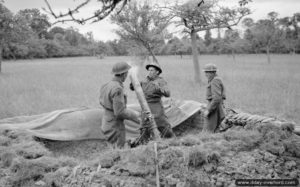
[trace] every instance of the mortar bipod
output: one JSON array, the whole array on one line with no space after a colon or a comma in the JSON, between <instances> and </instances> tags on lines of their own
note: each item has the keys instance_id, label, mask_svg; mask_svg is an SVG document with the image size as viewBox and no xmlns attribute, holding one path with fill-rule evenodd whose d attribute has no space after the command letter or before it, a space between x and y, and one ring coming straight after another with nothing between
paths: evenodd
<instances>
[{"instance_id":1,"label":"mortar bipod","mask_svg":"<svg viewBox=\"0 0 300 187\"><path fill-rule=\"evenodd\" d=\"M160 138L160 134L158 130L153 116L151 113L151 112L146 111L142 111L141 114L141 121L140 134L132 143L128 143L130 144L130 147L137 147L137 146L142 144L146 144L151 140L159 140Z\"/></svg>"}]
</instances>

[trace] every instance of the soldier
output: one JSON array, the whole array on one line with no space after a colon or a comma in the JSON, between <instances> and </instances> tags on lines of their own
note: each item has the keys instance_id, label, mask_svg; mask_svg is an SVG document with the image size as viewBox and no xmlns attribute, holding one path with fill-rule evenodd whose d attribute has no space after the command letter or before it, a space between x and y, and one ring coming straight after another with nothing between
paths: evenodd
<instances>
[{"instance_id":1,"label":"soldier","mask_svg":"<svg viewBox=\"0 0 300 187\"><path fill-rule=\"evenodd\" d=\"M139 114L133 111L126 108L127 98L124 92L123 82L127 79L128 71L131 67L125 62L119 62L114 65L112 69L112 73L114 76L112 80L101 87L100 94L100 99L99 97L100 104L104 109L104 115L102 121L102 130L106 138L110 143L115 144L121 149L125 144L126 138L125 132L125 128L124 119L131 120L137 123L140 123L140 119Z\"/></svg>"},{"instance_id":2,"label":"soldier","mask_svg":"<svg viewBox=\"0 0 300 187\"><path fill-rule=\"evenodd\" d=\"M158 130L160 131L162 139L163 138L171 138L176 136L172 130L170 123L168 121L163 107L161 98L164 96L165 97L170 97L170 91L167 85L167 83L163 78L159 76L162 72L162 70L159 64L153 62L151 63L146 65L146 69L147 69L149 73L145 80L141 82L141 86L145 95L148 104L152 114L153 114L155 122L156 122ZM131 83L130 86L131 90L133 90L133 87Z\"/></svg>"},{"instance_id":3,"label":"soldier","mask_svg":"<svg viewBox=\"0 0 300 187\"><path fill-rule=\"evenodd\" d=\"M203 129L208 131L211 132L216 132L217 129L221 123L225 116L225 112L223 102L226 98L225 93L225 88L220 77L216 74L217 70L217 69L216 65L212 64L206 64L204 68L204 71L206 76L208 80L207 90L206 94L206 98L208 101L207 109L204 111L205 121Z\"/></svg>"}]
</instances>

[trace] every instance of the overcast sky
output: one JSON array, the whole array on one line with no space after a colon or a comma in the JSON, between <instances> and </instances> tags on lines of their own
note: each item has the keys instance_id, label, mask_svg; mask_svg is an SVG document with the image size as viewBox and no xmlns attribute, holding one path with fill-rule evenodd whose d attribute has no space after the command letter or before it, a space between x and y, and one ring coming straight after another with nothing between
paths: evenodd
<instances>
[{"instance_id":1,"label":"overcast sky","mask_svg":"<svg viewBox=\"0 0 300 187\"><path fill-rule=\"evenodd\" d=\"M278 12L280 17L291 16L295 13L300 11L300 0L252 0L253 2L249 4L249 6L253 12L252 15L248 16L255 20L262 19L266 18L267 14L272 11ZM80 25L75 23L68 23L57 25L66 28L72 26L79 29L82 34L92 31L96 40L100 40L104 41L116 39L118 38L116 34L112 31L118 27L110 23L107 18L99 22L92 24L88 23L84 25ZM10 10L15 13L20 10L28 8L36 8L40 9L42 13L46 13L42 9L42 7L46 8L46 3L42 0L4 0L4 5ZM79 4L84 0L48 0L52 7L55 13L61 11L63 12L69 8L75 7ZM92 2L84 9L80 12L84 15L89 15L94 12L96 5L96 0L92 0ZM232 7L233 5L237 5L238 0L221 0L222 3L227 6Z\"/></svg>"}]
</instances>

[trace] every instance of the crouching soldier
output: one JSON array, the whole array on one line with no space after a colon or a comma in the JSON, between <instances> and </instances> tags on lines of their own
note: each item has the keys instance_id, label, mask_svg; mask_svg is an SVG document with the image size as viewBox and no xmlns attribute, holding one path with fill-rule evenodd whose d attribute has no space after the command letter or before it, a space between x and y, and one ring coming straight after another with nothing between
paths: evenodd
<instances>
[{"instance_id":1,"label":"crouching soldier","mask_svg":"<svg viewBox=\"0 0 300 187\"><path fill-rule=\"evenodd\" d=\"M208 102L207 109L204 111L205 121L203 129L204 130L211 132L216 132L222 121L225 117L225 111L223 103L226 98L225 93L225 88L220 77L216 74L217 70L217 69L216 65L212 64L206 64L204 68L204 71L206 76L208 80L208 82L206 94L206 98Z\"/></svg>"},{"instance_id":2,"label":"crouching soldier","mask_svg":"<svg viewBox=\"0 0 300 187\"><path fill-rule=\"evenodd\" d=\"M124 119L131 120L137 123L140 123L140 118L138 113L134 111L130 110L126 108L127 103L127 99L124 93L124 89L123 84L127 77L128 70L132 67L125 62L119 62L114 65L112 69L112 74L114 75L111 81L105 84L101 87L100 94L100 104L104 109L104 115L102 121L102 130L107 140L108 141L113 144L120 148L124 147L126 139Z\"/></svg>"}]
</instances>

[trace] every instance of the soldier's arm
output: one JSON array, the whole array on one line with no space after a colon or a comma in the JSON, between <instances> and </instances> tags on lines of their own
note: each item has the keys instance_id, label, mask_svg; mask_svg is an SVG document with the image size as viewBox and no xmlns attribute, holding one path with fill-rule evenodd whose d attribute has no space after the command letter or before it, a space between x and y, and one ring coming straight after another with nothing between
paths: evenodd
<instances>
[{"instance_id":1,"label":"soldier's arm","mask_svg":"<svg viewBox=\"0 0 300 187\"><path fill-rule=\"evenodd\" d=\"M221 80L217 79L213 79L211 83L212 99L212 100L208 106L207 109L209 113L210 113L215 110L220 103L221 103L222 99L222 85Z\"/></svg>"},{"instance_id":2,"label":"soldier's arm","mask_svg":"<svg viewBox=\"0 0 300 187\"><path fill-rule=\"evenodd\" d=\"M131 110L128 110L126 107L126 105L124 97L124 93L122 88L118 88L114 90L113 91L112 95L113 107L114 114L117 118L122 119L126 119L131 120L137 123L141 122L140 121L139 116L139 114Z\"/></svg>"},{"instance_id":3,"label":"soldier's arm","mask_svg":"<svg viewBox=\"0 0 300 187\"><path fill-rule=\"evenodd\" d=\"M114 88L116 89L112 90L111 95L113 106L114 115L118 118L122 116L122 114L126 107L124 96L123 90L120 86L119 88Z\"/></svg>"}]
</instances>

